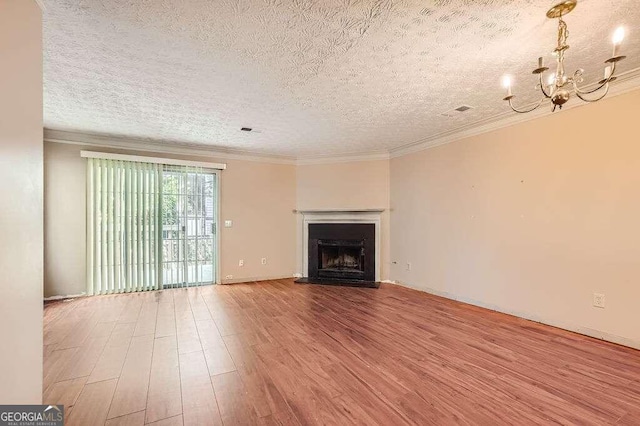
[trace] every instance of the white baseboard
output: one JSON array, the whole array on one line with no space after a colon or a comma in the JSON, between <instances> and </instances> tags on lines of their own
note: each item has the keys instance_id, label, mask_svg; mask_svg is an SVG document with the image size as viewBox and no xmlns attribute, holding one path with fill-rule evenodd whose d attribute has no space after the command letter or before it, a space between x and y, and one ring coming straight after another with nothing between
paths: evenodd
<instances>
[{"instance_id":1,"label":"white baseboard","mask_svg":"<svg viewBox=\"0 0 640 426\"><path fill-rule=\"evenodd\" d=\"M289 276L273 276L271 277L248 277L232 279L223 279L221 285L228 284L244 283L258 281L267 281L272 280L289 279L293 277ZM88 296L84 291L83 293L71 295L57 295L44 298L44 301L53 301L57 300L70 299L79 297ZM297 274L293 274L293 276L295 279ZM127 293L115 293L118 294L129 294Z\"/></svg>"},{"instance_id":2,"label":"white baseboard","mask_svg":"<svg viewBox=\"0 0 640 426\"><path fill-rule=\"evenodd\" d=\"M87 294L83 292L83 293L72 295L60 295L52 296L44 298L44 301L53 301L58 300L71 299L80 297L87 296Z\"/></svg>"},{"instance_id":3,"label":"white baseboard","mask_svg":"<svg viewBox=\"0 0 640 426\"><path fill-rule=\"evenodd\" d=\"M223 285L230 284L246 283L258 281L268 281L272 280L291 279L291 276L283 276L279 276L261 277L249 277L229 279L223 279L222 282Z\"/></svg>"},{"instance_id":4,"label":"white baseboard","mask_svg":"<svg viewBox=\"0 0 640 426\"><path fill-rule=\"evenodd\" d=\"M597 330L563 321L554 320L541 317L537 315L526 312L521 312L458 295L443 291L427 288L423 288L397 281L391 281L390 283L453 300L465 303L525 319L558 328L595 338L635 349L640 350L640 341Z\"/></svg>"}]
</instances>

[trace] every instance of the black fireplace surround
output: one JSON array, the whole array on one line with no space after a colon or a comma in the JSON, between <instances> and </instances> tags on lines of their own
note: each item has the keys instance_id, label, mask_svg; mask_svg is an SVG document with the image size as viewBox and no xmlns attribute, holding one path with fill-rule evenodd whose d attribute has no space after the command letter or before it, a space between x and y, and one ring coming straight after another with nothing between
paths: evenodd
<instances>
[{"instance_id":1,"label":"black fireplace surround","mask_svg":"<svg viewBox=\"0 0 640 426\"><path fill-rule=\"evenodd\" d=\"M331 223L323 223L321 224L309 224L308 269L308 276L309 280L357 282L375 282L375 224Z\"/></svg>"}]
</instances>

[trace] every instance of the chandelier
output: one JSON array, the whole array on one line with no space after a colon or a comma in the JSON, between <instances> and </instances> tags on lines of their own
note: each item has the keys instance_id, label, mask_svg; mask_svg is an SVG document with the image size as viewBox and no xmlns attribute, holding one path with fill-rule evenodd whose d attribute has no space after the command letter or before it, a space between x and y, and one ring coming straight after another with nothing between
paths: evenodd
<instances>
[{"instance_id":1,"label":"chandelier","mask_svg":"<svg viewBox=\"0 0 640 426\"><path fill-rule=\"evenodd\" d=\"M624 28L618 28L613 35L613 56L605 61L604 77L594 88L586 89L579 86L583 81L584 69L579 69L570 76L566 74L564 65L565 53L569 48L567 41L569 34L567 26L562 17L570 12L577 6L577 0L565 0L551 8L547 13L547 17L551 19L558 19L558 31L557 46L553 52L556 57L557 67L555 72L545 82L544 73L550 69L544 65L543 57L538 58L538 66L532 73L539 76L539 82L536 88L541 90L542 96L539 102L529 109L519 109L513 106L513 97L511 86L511 79L508 75L503 78L503 84L507 91L507 95L504 99L516 113L527 113L536 109L547 99L551 99L553 107L552 111L559 109L570 99L571 91L573 91L577 97L586 102L595 102L604 98L608 93L610 83L617 79L615 75L617 63L627 57L619 55L619 48L624 38Z\"/></svg>"}]
</instances>

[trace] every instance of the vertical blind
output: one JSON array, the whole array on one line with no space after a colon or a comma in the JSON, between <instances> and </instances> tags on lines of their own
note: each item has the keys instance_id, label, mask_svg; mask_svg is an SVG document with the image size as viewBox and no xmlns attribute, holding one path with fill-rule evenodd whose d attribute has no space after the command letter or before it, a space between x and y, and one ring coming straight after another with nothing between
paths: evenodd
<instances>
[{"instance_id":1,"label":"vertical blind","mask_svg":"<svg viewBox=\"0 0 640 426\"><path fill-rule=\"evenodd\" d=\"M105 294L159 289L162 285L162 254L161 193L162 165L150 163L93 158L89 158L87 172L88 191L87 200L87 274L89 294Z\"/></svg>"}]
</instances>

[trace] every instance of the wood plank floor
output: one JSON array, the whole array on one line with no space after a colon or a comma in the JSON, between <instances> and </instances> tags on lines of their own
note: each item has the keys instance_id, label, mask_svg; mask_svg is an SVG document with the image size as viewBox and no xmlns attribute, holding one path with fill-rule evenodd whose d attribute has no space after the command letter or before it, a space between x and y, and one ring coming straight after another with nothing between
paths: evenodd
<instances>
[{"instance_id":1,"label":"wood plank floor","mask_svg":"<svg viewBox=\"0 0 640 426\"><path fill-rule=\"evenodd\" d=\"M550 327L385 283L378 290L292 284L292 279L266 282L94 297L47 304L45 311L44 404L65 404L68 425L252 425L360 424L364 425L525 424L640 425L640 352Z\"/></svg>"}]
</instances>

